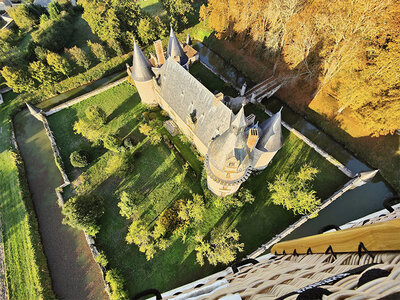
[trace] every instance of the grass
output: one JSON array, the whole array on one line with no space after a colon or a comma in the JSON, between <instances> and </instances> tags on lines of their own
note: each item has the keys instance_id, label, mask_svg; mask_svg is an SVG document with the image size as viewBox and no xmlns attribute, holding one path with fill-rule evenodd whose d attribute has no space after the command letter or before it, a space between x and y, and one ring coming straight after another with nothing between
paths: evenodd
<instances>
[{"instance_id":1,"label":"grass","mask_svg":"<svg viewBox=\"0 0 400 300\"><path fill-rule=\"evenodd\" d=\"M2 129L0 143L0 207L2 223L2 231L5 250L5 258L6 270L10 299L25 299L48 298L54 297L51 286L51 282L47 267L46 259L44 255L38 230L38 226L37 222L24 176L24 169L15 153L11 149L10 137L11 133L10 120L11 115L16 108L20 104L16 98L17 94L10 92L3 95L5 103L0 106L0 126Z\"/></svg>"},{"instance_id":2,"label":"grass","mask_svg":"<svg viewBox=\"0 0 400 300\"><path fill-rule=\"evenodd\" d=\"M295 172L305 163L310 163L321 171L313 185L319 197L326 198L341 186L347 179L343 174L295 136L284 130L286 139L283 147L277 154L268 168L248 180L244 185L251 190L256 198L255 203L236 209L218 208L207 202L207 212L203 221L189 233L185 242L178 238L172 238L170 247L165 251L159 251L152 260L148 261L135 245L126 244L125 239L130 223L119 215L118 201L122 191L135 191L145 195L146 199L138 204L142 218L151 228L160 213L178 199L189 197L191 192L202 193L199 176L186 176L182 184L176 185L176 177L183 173L182 163L164 143L154 146L148 143L138 131L138 127L143 121L140 115L143 110L139 97L134 88L125 83L49 117L49 121L68 171L72 178L80 181L83 177L88 187L87 190L103 198L106 206L105 213L101 221L101 229L96 239L98 247L105 252L110 263L109 267L119 269L126 280L126 286L130 296L146 288L155 288L164 291L208 275L225 267L221 265L214 267L207 264L202 267L196 263L193 236L198 231L206 235L216 226L222 225L228 228L237 228L245 245L245 251L238 256L244 257L299 218L279 206L272 204L267 191L267 182L273 180L276 174ZM104 109L108 116L107 130L122 137L132 136L140 140L135 153L133 170L122 178L106 175L104 170L112 153L104 150L92 149L86 141L72 131L73 122L79 117L84 115L85 107L95 104ZM82 148L92 151L91 164L81 172L70 167L68 157L71 152ZM196 172L201 171L202 165L190 149L189 145L176 136L171 138L176 147ZM257 117L264 118L263 113L257 113ZM84 171L84 176L78 177Z\"/></svg>"},{"instance_id":3,"label":"grass","mask_svg":"<svg viewBox=\"0 0 400 300\"><path fill-rule=\"evenodd\" d=\"M167 13L163 6L159 1L160 0L140 0L137 2L142 9L151 16L153 17L155 16L162 17L166 16Z\"/></svg>"}]
</instances>

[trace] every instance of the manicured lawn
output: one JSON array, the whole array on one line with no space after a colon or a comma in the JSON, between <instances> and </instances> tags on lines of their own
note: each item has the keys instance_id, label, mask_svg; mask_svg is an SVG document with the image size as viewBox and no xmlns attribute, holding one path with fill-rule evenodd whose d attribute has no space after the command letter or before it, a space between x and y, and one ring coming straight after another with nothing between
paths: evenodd
<instances>
[{"instance_id":1,"label":"manicured lawn","mask_svg":"<svg viewBox=\"0 0 400 300\"><path fill-rule=\"evenodd\" d=\"M130 222L120 216L117 204L122 191L131 192L135 191L145 195L145 200L138 204L142 220L151 228L161 212L178 199L190 197L190 192L201 193L200 176L187 175L181 184L176 184L176 179L183 171L182 163L163 142L156 146L151 145L138 131L138 127L143 121L140 114L144 111L135 89L126 82L120 85L51 116L49 121L69 173L74 180L82 171L75 170L69 163L69 155L72 151L84 148L91 152L92 162L83 172L88 191L103 198L106 208L101 221L101 229L96 239L97 244L106 254L110 263L109 267L120 270L126 281L126 286L131 296L140 291L149 288L155 288L164 291L208 275L226 267L221 265L214 267L207 264L202 267L196 263L193 237L199 231L206 236L216 225L239 229L241 241L245 243L245 251L238 256L243 257L253 251L295 221L298 217L278 206L272 204L267 191L267 182L272 181L277 174L296 172L304 163L309 163L321 170L313 185L320 198L326 198L348 180L343 174L295 136L284 130L285 143L267 169L252 177L243 185L251 190L256 199L254 203L238 209L217 208L211 203L206 203L207 210L203 221L189 232L184 242L179 238L171 238L171 245L166 251L158 251L153 260L147 261L145 255L139 251L137 245L128 245L125 240ZM132 172L122 178L106 175L104 170L112 153L98 148L93 149L83 138L73 133L72 126L77 118L84 115L84 109L93 103L104 109L108 116L107 130L117 134L121 137L132 136L139 142L134 155L134 166ZM190 145L183 143L177 135L171 139L184 158L188 161L196 173L201 170L202 165L190 149ZM264 118L263 113L258 113L257 117Z\"/></svg>"},{"instance_id":2,"label":"manicured lawn","mask_svg":"<svg viewBox=\"0 0 400 300\"><path fill-rule=\"evenodd\" d=\"M137 2L142 9L150 15L154 17L155 16L163 17L166 16L167 12L165 10L163 6L159 0L140 0Z\"/></svg>"},{"instance_id":3,"label":"manicured lawn","mask_svg":"<svg viewBox=\"0 0 400 300\"><path fill-rule=\"evenodd\" d=\"M51 288L51 283L47 268L47 263L42 248L35 214L26 185L24 181L20 181L18 171L23 172L23 168L19 170L15 159L15 155L11 150L10 135L11 135L9 119L11 113L19 103L15 99L17 94L10 92L3 95L5 103L0 106L0 126L2 129L0 135L0 208L2 223L2 230L5 252L6 271L9 290L10 295L10 299L27 299L50 298L54 297ZM23 173L19 175L23 178Z\"/></svg>"}]
</instances>

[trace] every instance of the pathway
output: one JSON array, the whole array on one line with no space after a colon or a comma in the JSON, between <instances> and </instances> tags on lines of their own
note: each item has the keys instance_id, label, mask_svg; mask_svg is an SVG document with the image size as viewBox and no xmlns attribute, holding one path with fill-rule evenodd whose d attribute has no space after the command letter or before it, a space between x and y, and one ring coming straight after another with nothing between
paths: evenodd
<instances>
[{"instance_id":1,"label":"pathway","mask_svg":"<svg viewBox=\"0 0 400 300\"><path fill-rule=\"evenodd\" d=\"M63 217L60 208L57 204L57 198L54 189L62 183L62 178L59 171L54 162L54 158L50 144L42 123L30 115L28 111L24 110L15 117L16 136L25 165L30 190L38 219L40 232L52 279L54 291L59 299L108 299L99 269L86 243L83 232L62 224Z\"/></svg>"}]
</instances>

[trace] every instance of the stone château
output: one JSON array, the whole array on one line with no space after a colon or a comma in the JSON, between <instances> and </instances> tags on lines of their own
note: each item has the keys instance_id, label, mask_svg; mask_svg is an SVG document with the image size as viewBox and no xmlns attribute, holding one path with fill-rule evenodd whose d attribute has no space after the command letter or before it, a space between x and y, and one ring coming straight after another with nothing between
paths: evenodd
<instances>
[{"instance_id":1,"label":"stone ch\u00e2teau","mask_svg":"<svg viewBox=\"0 0 400 300\"><path fill-rule=\"evenodd\" d=\"M180 129L195 145L199 151L205 158L205 165L208 188L217 195L223 197L235 193L252 172L264 169L282 146L281 119L281 111L260 124L256 123L254 114L245 117L244 104L249 101L244 98L239 112L235 115L227 105L231 99L221 93L213 94L198 80L188 72L190 64L198 59L198 54L191 46L189 35L185 44L180 44L174 32L171 27L167 51L165 55L160 41L155 42L156 56L151 55L150 60L146 58L138 45L134 42L133 67L127 69L135 84L143 104L153 106L158 105L167 112Z\"/></svg>"}]
</instances>

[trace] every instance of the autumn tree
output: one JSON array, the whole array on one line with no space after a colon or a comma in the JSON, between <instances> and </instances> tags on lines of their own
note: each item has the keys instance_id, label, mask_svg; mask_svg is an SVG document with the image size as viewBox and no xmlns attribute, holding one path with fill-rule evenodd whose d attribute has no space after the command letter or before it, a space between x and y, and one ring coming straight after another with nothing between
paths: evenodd
<instances>
[{"instance_id":1,"label":"autumn tree","mask_svg":"<svg viewBox=\"0 0 400 300\"><path fill-rule=\"evenodd\" d=\"M244 247L244 243L239 243L240 236L238 230L225 230L221 227L217 227L219 228L214 228L211 232L211 237L209 241L205 240L203 236L198 233L195 237L196 245L195 249L197 253L196 254L196 260L200 265L204 265L204 258L206 258L211 265L217 265L218 263L227 264L235 260L237 252L242 252Z\"/></svg>"},{"instance_id":2,"label":"autumn tree","mask_svg":"<svg viewBox=\"0 0 400 300\"><path fill-rule=\"evenodd\" d=\"M268 188L271 194L271 198L274 204L279 205L283 205L287 210L291 210L296 214L305 214L312 213L320 204L320 200L316 196L316 192L310 188L310 184L318 172L318 170L305 163L295 175L277 175L274 182L268 184Z\"/></svg>"}]
</instances>

